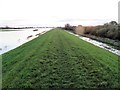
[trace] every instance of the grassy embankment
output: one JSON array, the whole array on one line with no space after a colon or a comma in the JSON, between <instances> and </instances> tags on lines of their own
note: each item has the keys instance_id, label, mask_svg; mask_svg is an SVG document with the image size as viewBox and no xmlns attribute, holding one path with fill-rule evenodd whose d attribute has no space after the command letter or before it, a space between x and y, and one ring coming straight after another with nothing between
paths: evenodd
<instances>
[{"instance_id":1,"label":"grassy embankment","mask_svg":"<svg viewBox=\"0 0 120 90\"><path fill-rule=\"evenodd\" d=\"M87 37L100 42L107 44L109 46L110 46L115 49L120 50L120 41L118 40L114 40L107 38L98 37L93 35L85 34L83 36Z\"/></svg>"},{"instance_id":2,"label":"grassy embankment","mask_svg":"<svg viewBox=\"0 0 120 90\"><path fill-rule=\"evenodd\" d=\"M72 88L97 88L101 87L106 88L115 88L119 87L118 78L119 78L118 69L118 56L111 53L103 49L97 47L78 38L78 37L71 35L68 33L62 30L57 29L48 32L29 42L15 49L10 51L7 53L3 54L3 88L38 88L40 87L45 88L54 87L59 88L57 87Z\"/></svg>"}]
</instances>

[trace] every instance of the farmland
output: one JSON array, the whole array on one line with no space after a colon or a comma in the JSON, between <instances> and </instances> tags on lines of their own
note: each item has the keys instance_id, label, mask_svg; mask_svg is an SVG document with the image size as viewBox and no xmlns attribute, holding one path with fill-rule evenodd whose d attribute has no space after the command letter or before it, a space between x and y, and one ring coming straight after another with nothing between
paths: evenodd
<instances>
[{"instance_id":1,"label":"farmland","mask_svg":"<svg viewBox=\"0 0 120 90\"><path fill-rule=\"evenodd\" d=\"M45 88L47 89L52 87L53 88L117 88L119 87L118 78L119 80L118 66L119 62L118 61L118 56L107 51L103 49L97 47L89 43L82 40L75 36L68 33L63 30L59 29L54 29L38 37L27 43L23 44L23 45L4 54L2 56L3 61L2 62L3 75L2 82L3 88Z\"/></svg>"}]
</instances>

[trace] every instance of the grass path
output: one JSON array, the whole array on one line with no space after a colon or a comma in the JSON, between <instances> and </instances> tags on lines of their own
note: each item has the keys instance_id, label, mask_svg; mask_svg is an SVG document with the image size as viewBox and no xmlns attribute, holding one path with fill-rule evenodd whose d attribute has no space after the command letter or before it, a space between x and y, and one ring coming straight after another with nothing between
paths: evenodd
<instances>
[{"instance_id":1,"label":"grass path","mask_svg":"<svg viewBox=\"0 0 120 90\"><path fill-rule=\"evenodd\" d=\"M118 71L118 56L107 51L103 49L97 47L80 39L79 38L64 31L59 29L55 29L57 30L52 30L29 42L15 49L10 51L7 53L3 54L3 88L41 88L48 88L52 87L61 88L100 88L98 87L107 88L118 88L119 86L118 80L119 76Z\"/></svg>"}]
</instances>

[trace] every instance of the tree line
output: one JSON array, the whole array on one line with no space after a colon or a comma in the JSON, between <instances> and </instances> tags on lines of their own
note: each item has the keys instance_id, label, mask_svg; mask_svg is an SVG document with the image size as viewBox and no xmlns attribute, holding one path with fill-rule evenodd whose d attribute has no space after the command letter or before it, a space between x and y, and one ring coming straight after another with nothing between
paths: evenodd
<instances>
[{"instance_id":1,"label":"tree line","mask_svg":"<svg viewBox=\"0 0 120 90\"><path fill-rule=\"evenodd\" d=\"M107 38L115 40L120 40L120 23L119 25L116 21L112 21L108 23L103 24L105 25L100 25L96 26L93 28L91 28L85 27L84 34L97 36L100 37ZM66 24L64 28L65 29L71 31L75 33L75 26L71 26L70 24Z\"/></svg>"},{"instance_id":2,"label":"tree line","mask_svg":"<svg viewBox=\"0 0 120 90\"><path fill-rule=\"evenodd\" d=\"M88 34L93 35L100 37L108 38L116 40L120 40L120 24L116 24L118 23L114 21L110 21L112 22L106 23L103 25L96 26L95 28L91 29L85 29L85 30L84 34Z\"/></svg>"}]
</instances>

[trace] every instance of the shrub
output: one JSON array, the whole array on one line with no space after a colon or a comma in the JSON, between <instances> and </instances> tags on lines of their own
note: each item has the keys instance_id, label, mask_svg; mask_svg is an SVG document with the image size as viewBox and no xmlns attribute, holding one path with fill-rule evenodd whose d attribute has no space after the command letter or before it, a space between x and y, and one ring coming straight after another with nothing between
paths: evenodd
<instances>
[{"instance_id":1,"label":"shrub","mask_svg":"<svg viewBox=\"0 0 120 90\"><path fill-rule=\"evenodd\" d=\"M110 38L111 39L120 40L120 24L116 24L118 23L114 21L109 22L111 23L107 23L105 24L100 26L96 26L96 28L92 29L86 29L84 34L89 34L101 37Z\"/></svg>"}]
</instances>

